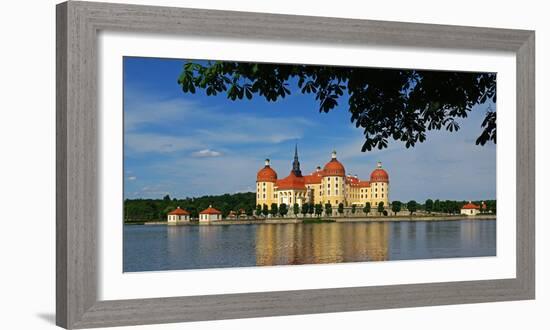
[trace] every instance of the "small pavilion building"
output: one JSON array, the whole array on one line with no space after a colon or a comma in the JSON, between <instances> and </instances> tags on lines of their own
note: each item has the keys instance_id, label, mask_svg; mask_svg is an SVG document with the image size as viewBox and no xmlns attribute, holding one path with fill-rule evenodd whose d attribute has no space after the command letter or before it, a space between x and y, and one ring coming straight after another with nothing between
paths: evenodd
<instances>
[{"instance_id":1,"label":"small pavilion building","mask_svg":"<svg viewBox=\"0 0 550 330\"><path fill-rule=\"evenodd\" d=\"M189 212L183 209L182 209L178 206L175 210L169 213L168 212L167 218L168 224L176 224L182 222L189 222L190 218L189 217Z\"/></svg>"},{"instance_id":2,"label":"small pavilion building","mask_svg":"<svg viewBox=\"0 0 550 330\"><path fill-rule=\"evenodd\" d=\"M199 213L199 222L210 222L222 220L222 212L214 208L213 208L211 204L207 209L204 210Z\"/></svg>"},{"instance_id":3,"label":"small pavilion building","mask_svg":"<svg viewBox=\"0 0 550 330\"><path fill-rule=\"evenodd\" d=\"M488 213L487 206L485 202L483 201L481 205L481 213Z\"/></svg>"},{"instance_id":4,"label":"small pavilion building","mask_svg":"<svg viewBox=\"0 0 550 330\"><path fill-rule=\"evenodd\" d=\"M464 205L461 209L460 213L464 215L473 216L478 215L480 212L480 206L475 204L470 201L470 202Z\"/></svg>"}]
</instances>

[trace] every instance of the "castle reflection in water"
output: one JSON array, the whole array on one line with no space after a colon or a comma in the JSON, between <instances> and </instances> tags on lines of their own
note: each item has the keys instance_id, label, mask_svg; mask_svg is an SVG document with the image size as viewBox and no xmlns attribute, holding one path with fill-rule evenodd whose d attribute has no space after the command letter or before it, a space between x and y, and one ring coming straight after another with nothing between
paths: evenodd
<instances>
[{"instance_id":1,"label":"castle reflection in water","mask_svg":"<svg viewBox=\"0 0 550 330\"><path fill-rule=\"evenodd\" d=\"M312 224L273 224L186 226L124 226L124 249L123 268L125 272L139 271L261 266L278 265L316 264L395 260L490 256L496 256L496 220L461 221L377 222L359 223L361 222Z\"/></svg>"},{"instance_id":2,"label":"castle reflection in water","mask_svg":"<svg viewBox=\"0 0 550 330\"><path fill-rule=\"evenodd\" d=\"M389 223L359 223L352 226L328 225L292 226L260 226L256 233L256 265L278 265L332 263L360 261L379 261L388 260Z\"/></svg>"}]
</instances>

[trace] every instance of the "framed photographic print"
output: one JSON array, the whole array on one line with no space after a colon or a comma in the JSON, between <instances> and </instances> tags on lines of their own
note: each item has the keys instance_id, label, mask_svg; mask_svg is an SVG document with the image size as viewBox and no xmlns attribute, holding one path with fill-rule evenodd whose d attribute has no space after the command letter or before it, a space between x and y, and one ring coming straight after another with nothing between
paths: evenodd
<instances>
[{"instance_id":1,"label":"framed photographic print","mask_svg":"<svg viewBox=\"0 0 550 330\"><path fill-rule=\"evenodd\" d=\"M68 1L57 6L57 324L65 328L80 328L284 315L528 299L534 299L534 31L527 31L251 13Z\"/></svg>"}]
</instances>

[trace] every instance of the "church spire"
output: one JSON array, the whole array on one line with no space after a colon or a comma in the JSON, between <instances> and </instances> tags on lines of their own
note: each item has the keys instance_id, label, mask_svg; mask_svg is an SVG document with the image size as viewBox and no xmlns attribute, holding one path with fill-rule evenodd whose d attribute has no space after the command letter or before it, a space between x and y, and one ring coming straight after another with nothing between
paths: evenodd
<instances>
[{"instance_id":1,"label":"church spire","mask_svg":"<svg viewBox=\"0 0 550 330\"><path fill-rule=\"evenodd\" d=\"M298 154L297 143L295 146L295 153L294 157L292 173L293 171L296 176L302 176L300 165L298 158Z\"/></svg>"}]
</instances>

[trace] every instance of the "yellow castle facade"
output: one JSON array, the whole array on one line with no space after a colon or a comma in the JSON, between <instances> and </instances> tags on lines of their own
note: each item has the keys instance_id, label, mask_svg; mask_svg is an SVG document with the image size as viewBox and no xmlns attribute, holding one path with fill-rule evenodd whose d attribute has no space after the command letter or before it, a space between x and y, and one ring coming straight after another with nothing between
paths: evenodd
<instances>
[{"instance_id":1,"label":"yellow castle facade","mask_svg":"<svg viewBox=\"0 0 550 330\"><path fill-rule=\"evenodd\" d=\"M289 206L296 204L300 206L306 203L324 205L329 203L336 208L341 202L346 208L355 205L362 208L368 201L375 210L381 201L386 208L389 204L389 174L382 168L382 164L378 162L376 167L371 173L369 180L363 180L354 175L347 174L344 165L336 158L336 151L332 152L331 158L322 169L319 165L313 172L307 175L302 174L298 157L298 151L296 146L292 168L289 175L282 179L278 179L276 171L271 167L270 160L266 159L264 167L258 170L256 184L256 204L271 208L271 204L285 204Z\"/></svg>"}]
</instances>

